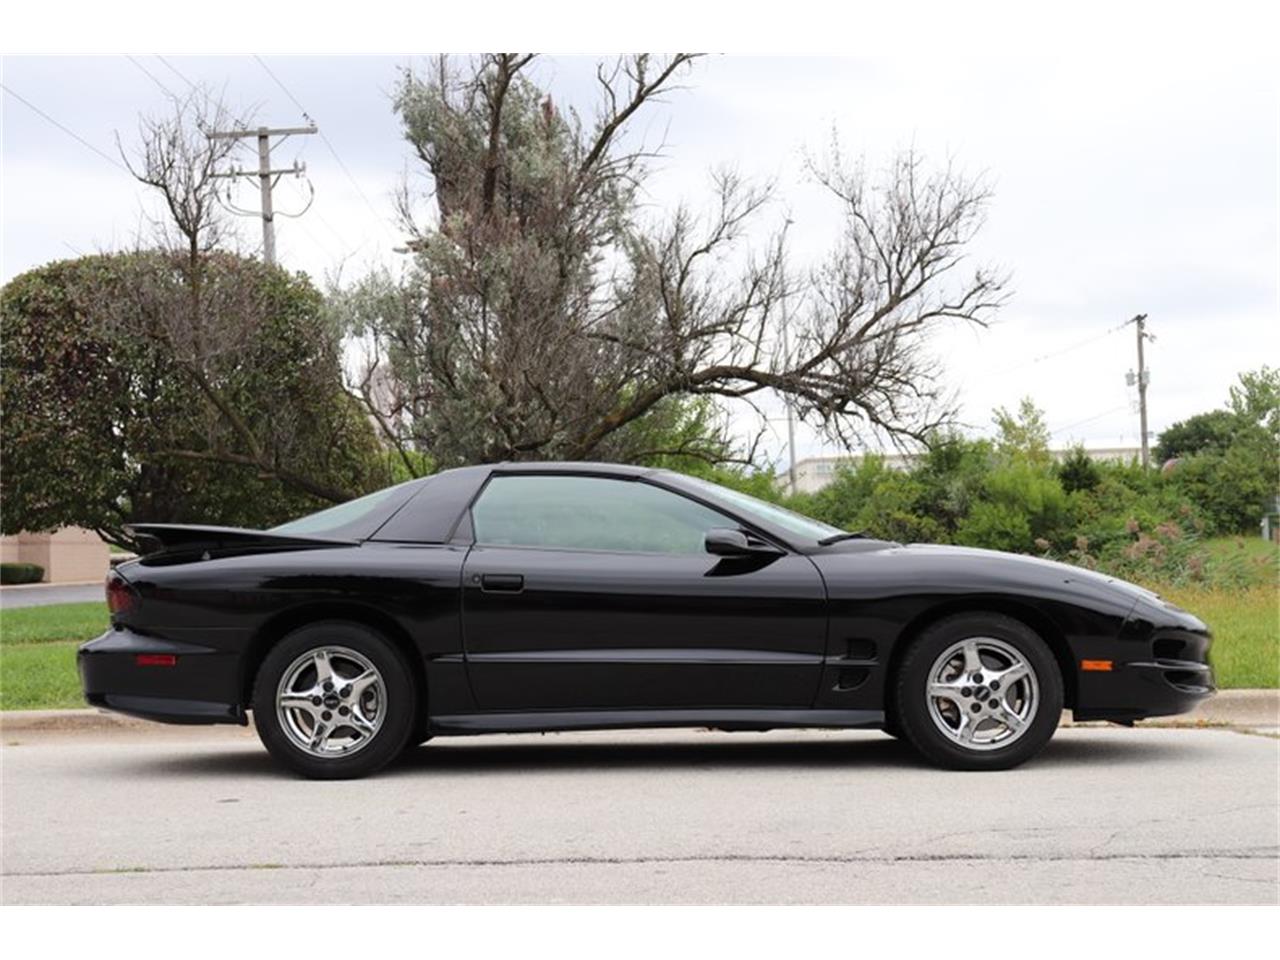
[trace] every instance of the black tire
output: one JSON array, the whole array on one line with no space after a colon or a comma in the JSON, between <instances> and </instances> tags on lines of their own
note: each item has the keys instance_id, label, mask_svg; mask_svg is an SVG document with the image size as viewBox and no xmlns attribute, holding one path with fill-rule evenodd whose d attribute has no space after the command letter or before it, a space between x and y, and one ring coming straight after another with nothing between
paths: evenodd
<instances>
[{"instance_id":1,"label":"black tire","mask_svg":"<svg viewBox=\"0 0 1280 960\"><path fill-rule=\"evenodd\" d=\"M276 760L297 773L312 779L346 779L364 777L382 768L403 751L418 720L417 696L409 667L400 651L382 635L365 625L345 621L325 621L304 626L287 635L270 650L259 669L254 685L253 708L255 725L262 743ZM336 646L353 651L370 661L381 677L383 688L379 704L380 723L367 742L348 755L316 756L297 743L282 724L276 708L276 692L287 670L309 651Z\"/></svg>"},{"instance_id":2,"label":"black tire","mask_svg":"<svg viewBox=\"0 0 1280 960\"><path fill-rule=\"evenodd\" d=\"M1038 753L1052 736L1060 720L1064 699L1062 675L1055 657L1042 638L1021 621L998 613L965 613L948 617L927 627L912 642L899 666L893 689L895 722L905 738L927 759L942 767L960 770L1001 770L1015 767ZM932 715L927 691L936 662L954 645L971 638L991 638L1014 649L1033 672L1038 697L1025 720L1025 728L1004 747L996 746L983 750L964 746L942 731ZM1001 721L988 721L989 731L1009 726ZM960 705L939 700L945 710L955 710ZM978 699L975 686L970 692Z\"/></svg>"}]
</instances>

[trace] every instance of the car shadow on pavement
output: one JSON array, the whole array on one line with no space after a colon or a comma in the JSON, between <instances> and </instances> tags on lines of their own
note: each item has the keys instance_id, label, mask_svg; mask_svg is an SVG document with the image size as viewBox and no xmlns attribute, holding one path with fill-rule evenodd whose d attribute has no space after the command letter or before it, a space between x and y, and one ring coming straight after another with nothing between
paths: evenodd
<instances>
[{"instance_id":1,"label":"car shadow on pavement","mask_svg":"<svg viewBox=\"0 0 1280 960\"><path fill-rule=\"evenodd\" d=\"M854 770L933 769L904 742L880 735L777 740L744 736L740 742L717 737L702 744L685 739L662 741L611 740L603 733L598 741L564 740L552 735L536 738L521 735L517 740L503 735L444 739L410 749L376 777L427 776L434 774L541 772L623 769L841 768ZM1135 739L1120 730L1082 739L1055 737L1023 770L1059 767L1091 767L1184 759L1193 763L1202 751L1194 744L1169 740ZM135 775L177 775L291 777L261 749L242 749L129 759Z\"/></svg>"},{"instance_id":2,"label":"car shadow on pavement","mask_svg":"<svg viewBox=\"0 0 1280 960\"><path fill-rule=\"evenodd\" d=\"M616 768L759 767L802 768L835 767L861 770L918 768L926 770L934 768L906 743L886 736L784 741L753 739L746 733L742 741L717 740L703 744L684 741L569 743L527 741L519 742L454 740L428 744L409 750L384 773L515 771L542 771ZM1179 744L1111 740L1087 742L1055 739L1027 767L1119 764L1168 759L1184 752Z\"/></svg>"}]
</instances>

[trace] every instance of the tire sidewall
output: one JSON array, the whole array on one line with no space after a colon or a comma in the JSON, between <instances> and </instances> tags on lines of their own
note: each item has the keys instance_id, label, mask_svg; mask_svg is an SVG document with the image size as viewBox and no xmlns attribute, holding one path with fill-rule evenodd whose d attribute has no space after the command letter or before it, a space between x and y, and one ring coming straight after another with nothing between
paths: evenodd
<instances>
[{"instance_id":1,"label":"tire sidewall","mask_svg":"<svg viewBox=\"0 0 1280 960\"><path fill-rule=\"evenodd\" d=\"M928 627L915 639L902 662L895 685L895 721L912 744L930 760L948 768L968 770L998 770L1017 766L1037 753L1052 736L1059 723L1064 701L1063 682L1057 660L1045 642L1025 624L1005 615L990 613L974 613L951 616ZM1011 644L1035 670L1040 700L1028 731L1006 747L988 751L966 750L937 729L929 714L926 690L930 672L937 658L955 642L974 637L990 637Z\"/></svg>"},{"instance_id":2,"label":"tire sidewall","mask_svg":"<svg viewBox=\"0 0 1280 960\"><path fill-rule=\"evenodd\" d=\"M417 720L417 697L408 665L400 651L381 634L363 624L335 620L306 625L288 634L270 650L260 666L255 681L252 701L255 726L263 744L275 759L299 774L314 779L344 779L365 776L381 768L403 751ZM385 714L380 727L369 744L350 756L329 758L314 757L297 747L282 728L276 711L275 694L285 670L307 651L324 646L345 646L366 656L381 673L384 686Z\"/></svg>"}]
</instances>

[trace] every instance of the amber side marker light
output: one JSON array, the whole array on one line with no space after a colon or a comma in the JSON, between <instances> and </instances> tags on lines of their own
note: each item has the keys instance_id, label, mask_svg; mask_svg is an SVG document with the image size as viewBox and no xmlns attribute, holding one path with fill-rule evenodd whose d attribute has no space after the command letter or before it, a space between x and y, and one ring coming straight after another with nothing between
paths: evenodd
<instances>
[{"instance_id":1,"label":"amber side marker light","mask_svg":"<svg viewBox=\"0 0 1280 960\"><path fill-rule=\"evenodd\" d=\"M1109 660L1081 660L1081 668L1083 671L1106 672L1112 671L1113 667L1113 661Z\"/></svg>"},{"instance_id":2,"label":"amber side marker light","mask_svg":"<svg viewBox=\"0 0 1280 960\"><path fill-rule=\"evenodd\" d=\"M171 667L176 666L177 659L176 655L168 654L140 654L135 657L135 664L138 666L150 666Z\"/></svg>"}]
</instances>

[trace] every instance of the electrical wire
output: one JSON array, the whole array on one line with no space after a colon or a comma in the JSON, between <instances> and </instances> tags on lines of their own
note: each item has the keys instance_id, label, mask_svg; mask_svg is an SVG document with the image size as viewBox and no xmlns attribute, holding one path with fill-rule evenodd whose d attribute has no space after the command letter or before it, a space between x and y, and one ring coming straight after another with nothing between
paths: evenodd
<instances>
[{"instance_id":1,"label":"electrical wire","mask_svg":"<svg viewBox=\"0 0 1280 960\"><path fill-rule=\"evenodd\" d=\"M199 88L193 83L182 73L160 54L154 54L156 58L180 79L190 87L192 91L199 92Z\"/></svg>"},{"instance_id":2,"label":"electrical wire","mask_svg":"<svg viewBox=\"0 0 1280 960\"><path fill-rule=\"evenodd\" d=\"M991 371L979 375L981 379L986 379L1004 376L1009 374L1074 351L1102 340L1121 330L1128 325L1130 320L1062 348L1035 356L1027 360L1006 368Z\"/></svg>"},{"instance_id":3,"label":"electrical wire","mask_svg":"<svg viewBox=\"0 0 1280 960\"><path fill-rule=\"evenodd\" d=\"M1050 432L1050 436L1055 436L1077 427L1093 422L1102 418L1129 408L1129 404L1125 404L1110 409L1089 417L1066 425Z\"/></svg>"},{"instance_id":4,"label":"electrical wire","mask_svg":"<svg viewBox=\"0 0 1280 960\"><path fill-rule=\"evenodd\" d=\"M23 104L54 126L109 163L131 176L133 175L124 164L109 155L49 115L27 99L4 84L0 82L0 88Z\"/></svg>"},{"instance_id":5,"label":"electrical wire","mask_svg":"<svg viewBox=\"0 0 1280 960\"><path fill-rule=\"evenodd\" d=\"M136 58L131 55L126 54L125 57L140 71L149 79L167 96L172 100L178 102L178 97L153 74L142 65Z\"/></svg>"},{"instance_id":6,"label":"electrical wire","mask_svg":"<svg viewBox=\"0 0 1280 960\"><path fill-rule=\"evenodd\" d=\"M299 110L305 120L318 127L316 132L362 200L373 216L383 228L387 230L385 222L336 150L331 141L298 99L258 54L252 54L253 58Z\"/></svg>"}]
</instances>

